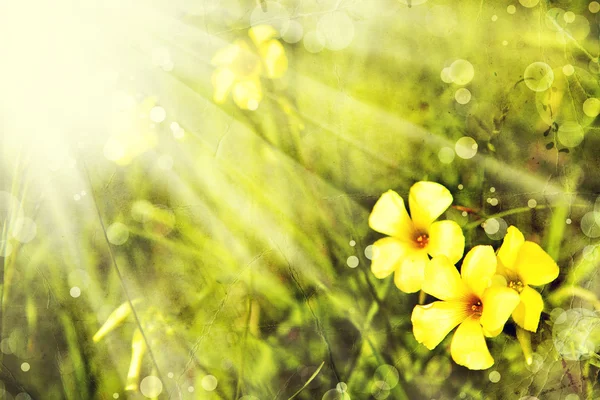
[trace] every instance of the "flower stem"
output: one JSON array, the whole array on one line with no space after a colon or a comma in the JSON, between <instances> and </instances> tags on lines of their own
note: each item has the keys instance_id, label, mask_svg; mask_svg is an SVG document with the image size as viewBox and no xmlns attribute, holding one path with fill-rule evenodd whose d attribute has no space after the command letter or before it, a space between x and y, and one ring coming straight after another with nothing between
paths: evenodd
<instances>
[{"instance_id":1,"label":"flower stem","mask_svg":"<svg viewBox=\"0 0 600 400\"><path fill-rule=\"evenodd\" d=\"M596 310L600 311L600 301L596 295L592 292L581 287L577 286L565 286L552 293L549 297L550 302L558 306L561 302L567 298L573 297L577 297L588 302L592 304Z\"/></svg>"},{"instance_id":2,"label":"flower stem","mask_svg":"<svg viewBox=\"0 0 600 400\"><path fill-rule=\"evenodd\" d=\"M467 224L462 229L469 230L475 228L480 225L488 219L494 218L498 218L521 213L527 212L533 210L539 210L560 207L564 205L549 206L551 205L539 205L533 208L528 206L515 208L494 214L490 215ZM570 207L589 207L588 205L582 204L571 204Z\"/></svg>"}]
</instances>

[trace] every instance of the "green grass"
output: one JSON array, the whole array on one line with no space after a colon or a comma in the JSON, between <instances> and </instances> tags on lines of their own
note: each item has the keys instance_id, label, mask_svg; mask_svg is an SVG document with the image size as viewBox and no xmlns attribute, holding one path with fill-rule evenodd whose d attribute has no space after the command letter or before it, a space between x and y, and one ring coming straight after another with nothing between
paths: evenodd
<instances>
[{"instance_id":1,"label":"green grass","mask_svg":"<svg viewBox=\"0 0 600 400\"><path fill-rule=\"evenodd\" d=\"M160 377L163 387L158 399L432 399L518 399L527 395L545 399L600 398L598 386L598 252L595 248L600 231L592 213L598 193L598 121L582 112L585 99L599 96L597 15L589 11L587 1L542 1L532 9L515 2L516 14L509 14L501 1L432 1L410 7L396 0L278 1L308 33L316 28L319 18L337 9L351 18L355 35L349 48L311 53L300 43L283 43L291 66L282 81L263 80L265 95L257 111L242 111L230 100L222 105L213 104L210 59L217 49L246 36L255 2L225 0L205 15L191 14L192 3L161 3L164 25L130 25L152 44L134 41L117 86L140 102L151 96L167 111L166 121L152 125L145 119L138 128L157 142L139 151L128 165L118 165L103 156L107 127L90 117L90 133L83 146L64 141L64 149L77 162L52 171L37 159L40 150L32 139L15 151L7 135L0 137L4 162L0 189L17 198L38 229L34 239L23 244L11 237L18 211L1 199L2 237L13 243L12 254L2 259L1 353L0 379L12 397L24 392L36 399L143 399L139 391L126 391L134 330L141 329L146 347L138 382L150 375ZM464 227L467 249L482 243L500 247L502 235L487 235L481 225L487 218L501 218L506 225L517 225L528 239L539 243L560 264L560 278L543 288L545 307L539 331L532 336L533 365L527 365L512 322L488 344L496 362L489 371L470 371L451 362L448 338L432 352L415 342L409 316L419 296L401 293L390 280L374 279L364 250L381 236L367 227L368 214L381 194L391 188L406 198L410 185L419 180L439 181L452 191L455 206L469 208L467 215L453 207L444 214ZM523 79L527 65L540 61L553 67L554 86L542 93L530 90ZM546 22L546 12L556 6L581 17L564 43ZM458 58L474 65L475 77L466 86L442 82L440 72ZM478 143L477 155L443 164L438 156L441 148L452 148L463 135ZM98 342L91 340L117 306L131 302L135 311ZM565 356L552 340L570 328L573 349L592 342L581 359ZM578 121L585 135L581 143L568 148L562 127L566 121ZM152 65L152 46L166 47L175 67L166 72ZM576 319L580 308L596 311L579 333ZM471 102L461 106L453 96L460 86L472 92ZM457 20L449 36L435 36L437 26ZM135 120L149 110L146 104L125 112ZM376 374L381 365L392 365L399 377ZM175 138L169 125L175 121L185 130L184 138ZM556 323L559 308L570 312L568 323ZM126 225L128 237L121 243L116 222ZM334 390L340 381L347 385L347 396ZM347 266L349 256L359 257L356 269ZM501 373L499 382L490 381L491 370ZM562 72L567 63L575 67L572 76ZM141 17L150 5L137 5ZM587 20L590 34L582 35Z\"/></svg>"}]
</instances>

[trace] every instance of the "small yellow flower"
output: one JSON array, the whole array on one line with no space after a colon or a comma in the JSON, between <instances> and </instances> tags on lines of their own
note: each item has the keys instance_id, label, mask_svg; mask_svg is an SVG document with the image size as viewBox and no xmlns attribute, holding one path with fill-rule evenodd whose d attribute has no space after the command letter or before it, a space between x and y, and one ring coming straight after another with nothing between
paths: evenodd
<instances>
[{"instance_id":1,"label":"small yellow flower","mask_svg":"<svg viewBox=\"0 0 600 400\"><path fill-rule=\"evenodd\" d=\"M541 295L528 285L545 285L558 277L559 269L554 260L536 243L529 241L525 241L523 234L514 226L510 226L497 255L499 263L497 272L503 279L502 283L515 290L520 296L520 302L512 315L514 321L521 327L532 332L536 332L544 305Z\"/></svg>"},{"instance_id":2,"label":"small yellow flower","mask_svg":"<svg viewBox=\"0 0 600 400\"><path fill-rule=\"evenodd\" d=\"M156 147L158 143L158 139L157 128L150 117L153 109L163 109L157 106L157 97L147 97L139 103L136 103L133 97L126 97L123 108L113 115L109 122L111 133L104 146L104 156L109 160L121 166L129 165L137 157Z\"/></svg>"},{"instance_id":3,"label":"small yellow flower","mask_svg":"<svg viewBox=\"0 0 600 400\"><path fill-rule=\"evenodd\" d=\"M369 226L374 230L390 236L374 242L371 269L376 278L382 279L395 272L394 281L397 287L404 292L412 293L420 290L423 281L425 265L429 260L429 256L447 256L451 263L456 263L464 254L464 236L460 227L456 222L448 220L433 222L452 204L453 198L448 189L438 183L421 181L414 184L409 191L409 204L411 215L408 214L403 200L396 192L390 190L382 195L375 205L369 218Z\"/></svg>"},{"instance_id":4,"label":"small yellow flower","mask_svg":"<svg viewBox=\"0 0 600 400\"><path fill-rule=\"evenodd\" d=\"M212 64L218 67L212 75L212 82L215 90L213 96L215 102L220 104L225 102L231 90L234 102L242 109L256 110L263 96L260 76L265 76L270 79L276 79L282 77L288 68L288 61L282 44L274 38L278 35L276 30L268 25L259 25L249 29L248 33L251 41L239 40L217 52L212 60Z\"/></svg>"},{"instance_id":5,"label":"small yellow flower","mask_svg":"<svg viewBox=\"0 0 600 400\"><path fill-rule=\"evenodd\" d=\"M451 356L456 363L471 369L486 369L493 365L494 361L487 347L484 336L492 337L497 336L519 302L519 295L509 288L495 285L491 286L497 263L494 251L491 246L476 246L465 255L460 274L447 257L434 257L425 267L425 280L423 284L423 291L441 300L424 306L419 305L414 308L411 318L414 336L418 342L423 344L430 350L434 348L458 325L451 342Z\"/></svg>"}]
</instances>

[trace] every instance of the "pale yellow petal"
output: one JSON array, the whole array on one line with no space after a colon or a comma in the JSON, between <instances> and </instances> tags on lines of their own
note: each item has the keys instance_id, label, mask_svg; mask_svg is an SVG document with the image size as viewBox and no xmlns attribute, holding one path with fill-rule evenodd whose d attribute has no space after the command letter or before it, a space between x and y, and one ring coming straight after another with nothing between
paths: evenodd
<instances>
[{"instance_id":1,"label":"pale yellow petal","mask_svg":"<svg viewBox=\"0 0 600 400\"><path fill-rule=\"evenodd\" d=\"M213 98L215 102L220 104L225 102L230 89L235 81L235 75L230 69L226 68L219 68L215 70L212 76L212 82L214 90Z\"/></svg>"},{"instance_id":2,"label":"pale yellow petal","mask_svg":"<svg viewBox=\"0 0 600 400\"><path fill-rule=\"evenodd\" d=\"M540 294L533 288L526 286L525 287L520 294L520 302L512 314L513 319L518 325L527 330L535 333L537 330L542 310L543 310L544 306L543 300Z\"/></svg>"},{"instance_id":3,"label":"pale yellow petal","mask_svg":"<svg viewBox=\"0 0 600 400\"><path fill-rule=\"evenodd\" d=\"M428 227L452 204L453 198L449 190L440 184L433 182L422 181L416 183L410 188L409 195L409 206L412 220L418 230L422 230L427 231Z\"/></svg>"},{"instance_id":4,"label":"pale yellow petal","mask_svg":"<svg viewBox=\"0 0 600 400\"><path fill-rule=\"evenodd\" d=\"M394 191L389 190L380 197L374 206L369 218L369 226L375 231L407 241L411 241L414 234L414 230L412 222L406 210L403 199Z\"/></svg>"},{"instance_id":5,"label":"pale yellow petal","mask_svg":"<svg viewBox=\"0 0 600 400\"><path fill-rule=\"evenodd\" d=\"M559 269L556 263L539 245L533 242L526 241L520 249L515 265L516 272L525 284L536 285L542 285L550 282L556 279L559 274Z\"/></svg>"},{"instance_id":6,"label":"pale yellow petal","mask_svg":"<svg viewBox=\"0 0 600 400\"><path fill-rule=\"evenodd\" d=\"M276 29L269 25L263 25L258 25L250 28L248 32L249 36L258 48L262 43L268 40L272 39L278 36L278 33Z\"/></svg>"},{"instance_id":7,"label":"pale yellow petal","mask_svg":"<svg viewBox=\"0 0 600 400\"><path fill-rule=\"evenodd\" d=\"M260 46L259 50L267 71L267 76L273 79L282 77L288 69L288 60L284 48L280 42L276 40L271 40L264 43Z\"/></svg>"},{"instance_id":8,"label":"pale yellow petal","mask_svg":"<svg viewBox=\"0 0 600 400\"><path fill-rule=\"evenodd\" d=\"M424 277L424 271L426 263L430 260L426 252L422 250L413 250L410 252L406 253L406 257L395 272L394 281L395 285L402 291L406 293L413 293L418 291L421 289Z\"/></svg>"},{"instance_id":9,"label":"pale yellow petal","mask_svg":"<svg viewBox=\"0 0 600 400\"><path fill-rule=\"evenodd\" d=\"M136 329L133 334L132 341L132 352L125 390L130 391L138 390L138 383L140 379L140 374L142 366L143 358L147 350L146 342L140 330Z\"/></svg>"},{"instance_id":10,"label":"pale yellow petal","mask_svg":"<svg viewBox=\"0 0 600 400\"><path fill-rule=\"evenodd\" d=\"M425 268L424 280L422 286L423 291L441 300L461 299L468 295L468 289L462 280L456 267L451 263L447 257L444 256L434 257L434 258L428 262Z\"/></svg>"},{"instance_id":11,"label":"pale yellow petal","mask_svg":"<svg viewBox=\"0 0 600 400\"><path fill-rule=\"evenodd\" d=\"M507 232L503 240L503 242L498 252L498 257L503 266L510 270L514 269L515 260L517 259L517 256L521 247L525 242L523 234L514 226L510 226L507 230Z\"/></svg>"},{"instance_id":12,"label":"pale yellow petal","mask_svg":"<svg viewBox=\"0 0 600 400\"><path fill-rule=\"evenodd\" d=\"M445 220L432 223L428 230L429 240L426 251L433 257L442 255L447 257L454 264L462 258L464 252L465 240L462 230L458 224L453 221Z\"/></svg>"},{"instance_id":13,"label":"pale yellow petal","mask_svg":"<svg viewBox=\"0 0 600 400\"><path fill-rule=\"evenodd\" d=\"M413 310L411 318L413 329L413 333L417 341L425 346L430 350L434 348L447 336L449 332L466 318L465 307L462 302L448 302L437 301L424 306L417 305Z\"/></svg>"},{"instance_id":14,"label":"pale yellow petal","mask_svg":"<svg viewBox=\"0 0 600 400\"><path fill-rule=\"evenodd\" d=\"M477 318L469 317L459 325L453 337L451 344L451 355L454 361L458 364L473 370L480 370L489 368L495 363L488 349L483 332L483 330Z\"/></svg>"},{"instance_id":15,"label":"pale yellow petal","mask_svg":"<svg viewBox=\"0 0 600 400\"><path fill-rule=\"evenodd\" d=\"M106 321L93 337L93 342L98 342L105 336L117 327L120 326L131 313L131 304L136 305L139 301L139 299L135 299L130 305L129 301L123 303L110 314Z\"/></svg>"},{"instance_id":16,"label":"pale yellow petal","mask_svg":"<svg viewBox=\"0 0 600 400\"><path fill-rule=\"evenodd\" d=\"M373 245L373 256L371 266L371 270L375 277L381 279L387 277L398 268L405 257L407 250L410 245L404 243L395 238L387 237L376 241Z\"/></svg>"},{"instance_id":17,"label":"pale yellow petal","mask_svg":"<svg viewBox=\"0 0 600 400\"><path fill-rule=\"evenodd\" d=\"M256 110L259 104L262 99L262 90L261 85L259 80L244 80L246 81L239 82L234 85L233 92L233 97L234 101L241 109L252 110Z\"/></svg>"},{"instance_id":18,"label":"pale yellow petal","mask_svg":"<svg viewBox=\"0 0 600 400\"><path fill-rule=\"evenodd\" d=\"M232 44L225 47L217 51L211 60L211 64L217 66L225 66L231 64L235 60L238 55L240 51L240 46L236 44Z\"/></svg>"},{"instance_id":19,"label":"pale yellow petal","mask_svg":"<svg viewBox=\"0 0 600 400\"><path fill-rule=\"evenodd\" d=\"M499 334L507 320L520 302L519 294L514 290L507 287L495 286L491 286L485 290L482 299L483 309L480 322L484 329L488 332L490 336Z\"/></svg>"},{"instance_id":20,"label":"pale yellow petal","mask_svg":"<svg viewBox=\"0 0 600 400\"><path fill-rule=\"evenodd\" d=\"M461 269L461 274L463 279L471 290L474 293L480 298L482 298L484 290L490 286L496 270L496 256L492 247L488 246L479 245L470 250L463 261Z\"/></svg>"}]
</instances>

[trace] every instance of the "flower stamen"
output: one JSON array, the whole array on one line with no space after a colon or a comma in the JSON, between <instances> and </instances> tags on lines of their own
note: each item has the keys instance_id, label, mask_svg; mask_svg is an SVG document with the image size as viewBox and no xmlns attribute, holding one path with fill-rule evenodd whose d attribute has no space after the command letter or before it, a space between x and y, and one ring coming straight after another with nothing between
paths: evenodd
<instances>
[{"instance_id":1,"label":"flower stamen","mask_svg":"<svg viewBox=\"0 0 600 400\"><path fill-rule=\"evenodd\" d=\"M517 281L511 281L508 283L508 287L520 293L522 292L524 288L524 284L520 281L516 280Z\"/></svg>"},{"instance_id":2,"label":"flower stamen","mask_svg":"<svg viewBox=\"0 0 600 400\"><path fill-rule=\"evenodd\" d=\"M415 238L415 243L418 248L423 248L427 246L429 241L429 237L428 234L424 233L418 233Z\"/></svg>"},{"instance_id":3,"label":"flower stamen","mask_svg":"<svg viewBox=\"0 0 600 400\"><path fill-rule=\"evenodd\" d=\"M477 298L473 298L473 300L468 303L468 313L472 315L480 316L482 315L483 307L481 300Z\"/></svg>"}]
</instances>

